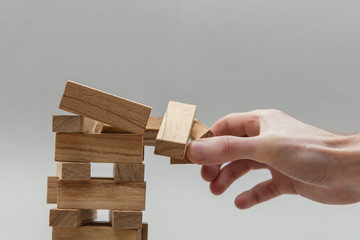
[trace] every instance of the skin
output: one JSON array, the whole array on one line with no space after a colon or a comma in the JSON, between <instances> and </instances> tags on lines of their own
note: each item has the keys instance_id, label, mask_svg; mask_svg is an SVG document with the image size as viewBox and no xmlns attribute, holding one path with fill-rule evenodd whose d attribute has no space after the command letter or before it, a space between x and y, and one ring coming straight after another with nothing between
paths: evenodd
<instances>
[{"instance_id":1,"label":"skin","mask_svg":"<svg viewBox=\"0 0 360 240\"><path fill-rule=\"evenodd\" d=\"M257 110L250 112L233 114L226 116L215 123L211 129L217 137L195 140L187 147L187 157L195 163L203 165L201 173L204 180L210 182L210 189L213 194L220 195L236 180L251 170L260 169L267 169L271 172L272 178L255 186L251 189L242 193L235 198L235 205L240 209L246 209L253 206L284 194L296 194L315 201L328 204L348 204L360 202L360 135L342 136L303 123L278 110Z\"/></svg>"}]
</instances>

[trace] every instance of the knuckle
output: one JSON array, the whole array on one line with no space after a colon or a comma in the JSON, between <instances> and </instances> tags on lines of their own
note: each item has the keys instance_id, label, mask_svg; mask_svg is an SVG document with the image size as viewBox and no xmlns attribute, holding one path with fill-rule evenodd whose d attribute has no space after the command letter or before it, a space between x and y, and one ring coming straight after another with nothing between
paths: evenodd
<instances>
[{"instance_id":1,"label":"knuckle","mask_svg":"<svg viewBox=\"0 0 360 240\"><path fill-rule=\"evenodd\" d=\"M224 136L223 146L222 150L222 154L226 155L226 156L233 152L234 148L234 144L232 139L234 138L230 136Z\"/></svg>"}]
</instances>

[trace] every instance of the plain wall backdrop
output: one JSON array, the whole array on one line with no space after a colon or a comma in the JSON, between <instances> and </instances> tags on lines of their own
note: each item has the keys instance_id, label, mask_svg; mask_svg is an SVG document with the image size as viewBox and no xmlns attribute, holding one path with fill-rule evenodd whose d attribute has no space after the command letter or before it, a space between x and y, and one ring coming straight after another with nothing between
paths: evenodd
<instances>
[{"instance_id":1,"label":"plain wall backdrop","mask_svg":"<svg viewBox=\"0 0 360 240\"><path fill-rule=\"evenodd\" d=\"M278 108L302 121L327 129L347 133L359 132L360 126L360 2L348 0L224 0L101 0L0 0L0 108L1 112L0 137L0 239L25 239L51 240L51 229L48 225L48 216L51 205L46 205L46 176L55 174L54 151L54 135L51 131L51 115L64 113L58 107L66 81L70 79L153 107L152 116L163 116L169 99L197 105L197 118L209 126L227 113L248 111L260 108ZM239 180L222 196L213 196L208 189L208 184L201 180L199 166L170 166L168 158L153 155L153 148L148 147L145 155L147 190L147 208L143 219L149 222L149 240L178 240L191 239L204 240L233 239L325 239L329 240L348 239L360 239L360 204L341 206L322 205L296 196L283 196L245 211L236 210L233 202L236 195L270 177L266 171L254 171ZM99 175L111 174L110 166L94 166L94 172Z\"/></svg>"}]
</instances>

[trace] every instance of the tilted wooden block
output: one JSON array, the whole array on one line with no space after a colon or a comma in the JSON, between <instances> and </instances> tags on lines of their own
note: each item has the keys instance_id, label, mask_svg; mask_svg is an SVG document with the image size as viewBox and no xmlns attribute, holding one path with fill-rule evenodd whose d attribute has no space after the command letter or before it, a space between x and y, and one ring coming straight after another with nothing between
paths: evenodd
<instances>
[{"instance_id":1,"label":"tilted wooden block","mask_svg":"<svg viewBox=\"0 0 360 240\"><path fill-rule=\"evenodd\" d=\"M191 133L192 138L197 139L202 138L213 137L215 136L213 132L207 127L203 124L197 120L195 118L193 127ZM192 164L194 163L190 161L186 155L185 155L183 159L175 158L172 157L170 161L171 164Z\"/></svg>"},{"instance_id":2,"label":"tilted wooden block","mask_svg":"<svg viewBox=\"0 0 360 240\"><path fill-rule=\"evenodd\" d=\"M55 208L50 210L50 214L49 219L50 217L49 225L53 227L78 227L90 222L96 220L97 216L97 211L95 210L81 209L59 209Z\"/></svg>"},{"instance_id":3,"label":"tilted wooden block","mask_svg":"<svg viewBox=\"0 0 360 240\"><path fill-rule=\"evenodd\" d=\"M57 202L57 198L58 182L58 178L54 176L48 176L47 181L47 203L50 204L56 204Z\"/></svg>"},{"instance_id":4,"label":"tilted wooden block","mask_svg":"<svg viewBox=\"0 0 360 240\"><path fill-rule=\"evenodd\" d=\"M143 136L134 134L92 134L70 133L56 133L55 159L56 161L67 162L87 162L110 163L141 163L143 160Z\"/></svg>"},{"instance_id":5,"label":"tilted wooden block","mask_svg":"<svg viewBox=\"0 0 360 240\"><path fill-rule=\"evenodd\" d=\"M140 211L130 211L116 210L113 210L109 211L112 224L112 227L116 229L142 229L142 212Z\"/></svg>"},{"instance_id":6,"label":"tilted wooden block","mask_svg":"<svg viewBox=\"0 0 360 240\"><path fill-rule=\"evenodd\" d=\"M114 165L113 172L114 180L117 182L143 182L144 180L144 164L121 164L115 163Z\"/></svg>"},{"instance_id":7,"label":"tilted wooden block","mask_svg":"<svg viewBox=\"0 0 360 240\"><path fill-rule=\"evenodd\" d=\"M148 223L143 223L142 226L141 236L141 240L148 240Z\"/></svg>"},{"instance_id":8,"label":"tilted wooden block","mask_svg":"<svg viewBox=\"0 0 360 240\"><path fill-rule=\"evenodd\" d=\"M189 140L191 130L193 125L196 108L196 106L187 104L170 101L169 103L164 117L156 139L155 154L167 156L181 159L184 158L186 147Z\"/></svg>"},{"instance_id":9,"label":"tilted wooden block","mask_svg":"<svg viewBox=\"0 0 360 240\"><path fill-rule=\"evenodd\" d=\"M66 85L62 99L59 108L64 110L102 122L138 134L143 134L151 111L150 107L122 98L70 81L68 81Z\"/></svg>"},{"instance_id":10,"label":"tilted wooden block","mask_svg":"<svg viewBox=\"0 0 360 240\"><path fill-rule=\"evenodd\" d=\"M100 133L102 128L103 124L95 120L86 117L74 115L54 115L53 118L52 127L52 131L55 132L62 132L83 133Z\"/></svg>"},{"instance_id":11,"label":"tilted wooden block","mask_svg":"<svg viewBox=\"0 0 360 240\"><path fill-rule=\"evenodd\" d=\"M90 180L91 176L91 164L89 163L85 163L65 162L57 162L56 168L57 176L60 180Z\"/></svg>"},{"instance_id":12,"label":"tilted wooden block","mask_svg":"<svg viewBox=\"0 0 360 240\"><path fill-rule=\"evenodd\" d=\"M132 182L116 183L113 179L97 178L93 178L89 181L68 181L60 180L58 184L58 195L57 199L58 203L57 207L60 209L71 209L75 208L84 209L111 209L134 210L145 210L145 206L146 182Z\"/></svg>"},{"instance_id":13,"label":"tilted wooden block","mask_svg":"<svg viewBox=\"0 0 360 240\"><path fill-rule=\"evenodd\" d=\"M93 224L85 226L75 228L71 228L53 227L52 236L52 240L98 240L102 239L107 240L141 240L141 229L137 230L136 229L130 230L116 229L112 228L111 224L105 223L93 223Z\"/></svg>"}]
</instances>

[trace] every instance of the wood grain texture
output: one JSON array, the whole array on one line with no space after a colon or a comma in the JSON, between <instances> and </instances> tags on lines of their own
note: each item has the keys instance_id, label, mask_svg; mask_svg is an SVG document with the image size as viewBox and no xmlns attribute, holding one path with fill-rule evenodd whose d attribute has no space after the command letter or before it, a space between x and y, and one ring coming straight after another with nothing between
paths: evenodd
<instances>
[{"instance_id":1,"label":"wood grain texture","mask_svg":"<svg viewBox=\"0 0 360 240\"><path fill-rule=\"evenodd\" d=\"M171 158L170 159L170 164L174 164L172 165L179 164L192 164L194 163L190 161L186 155L185 156L183 159Z\"/></svg>"},{"instance_id":2,"label":"wood grain texture","mask_svg":"<svg viewBox=\"0 0 360 240\"><path fill-rule=\"evenodd\" d=\"M91 164L89 163L85 163L65 162L57 162L56 167L57 177L61 180L90 180L91 176Z\"/></svg>"},{"instance_id":3,"label":"wood grain texture","mask_svg":"<svg viewBox=\"0 0 360 240\"><path fill-rule=\"evenodd\" d=\"M152 130L159 131L163 118L161 117L150 117L148 121L146 126L146 130Z\"/></svg>"},{"instance_id":4,"label":"wood grain texture","mask_svg":"<svg viewBox=\"0 0 360 240\"><path fill-rule=\"evenodd\" d=\"M58 178L55 176L48 176L47 181L47 203L50 204L56 204L57 202L57 198L58 182Z\"/></svg>"},{"instance_id":5,"label":"wood grain texture","mask_svg":"<svg viewBox=\"0 0 360 240\"><path fill-rule=\"evenodd\" d=\"M192 128L191 133L192 138L197 139L210 137L214 137L215 136L213 132L206 126L196 119L194 120L194 124ZM182 159L178 158L175 158L171 157L170 163L173 164L192 164L194 163L190 161L186 155Z\"/></svg>"},{"instance_id":6,"label":"wood grain texture","mask_svg":"<svg viewBox=\"0 0 360 240\"><path fill-rule=\"evenodd\" d=\"M150 107L122 98L70 81L68 81L65 88L59 108L64 110L102 122L138 134L143 134L151 111Z\"/></svg>"},{"instance_id":7,"label":"wood grain texture","mask_svg":"<svg viewBox=\"0 0 360 240\"><path fill-rule=\"evenodd\" d=\"M141 236L141 240L148 240L148 223L143 223L142 226Z\"/></svg>"},{"instance_id":8,"label":"wood grain texture","mask_svg":"<svg viewBox=\"0 0 360 240\"><path fill-rule=\"evenodd\" d=\"M195 139L206 138L210 137L214 137L215 136L213 132L212 132L210 128L209 128L205 125L196 119L195 118L193 127L191 131L191 136Z\"/></svg>"},{"instance_id":9,"label":"wood grain texture","mask_svg":"<svg viewBox=\"0 0 360 240\"><path fill-rule=\"evenodd\" d=\"M52 236L52 240L102 240L100 239L109 240L141 240L141 230L131 230L115 229L111 227L111 225L102 224L98 223L93 223L95 224L87 226L83 226L76 228L71 228L53 227Z\"/></svg>"},{"instance_id":10,"label":"wood grain texture","mask_svg":"<svg viewBox=\"0 0 360 240\"><path fill-rule=\"evenodd\" d=\"M147 146L155 146L156 138L157 135L160 128L163 117L150 117L147 123L144 134L144 145ZM128 131L106 124L103 124L101 131L103 133L128 133Z\"/></svg>"},{"instance_id":11,"label":"wood grain texture","mask_svg":"<svg viewBox=\"0 0 360 240\"><path fill-rule=\"evenodd\" d=\"M55 132L62 132L83 133L100 133L102 128L102 123L95 120L85 117L74 115L55 115L53 116L52 127L52 131Z\"/></svg>"},{"instance_id":12,"label":"wood grain texture","mask_svg":"<svg viewBox=\"0 0 360 240\"><path fill-rule=\"evenodd\" d=\"M90 222L96 220L97 216L97 211L95 210L79 209L59 209L55 208L50 210L49 223L50 226L55 227L78 227Z\"/></svg>"},{"instance_id":13,"label":"wood grain texture","mask_svg":"<svg viewBox=\"0 0 360 240\"><path fill-rule=\"evenodd\" d=\"M156 139L155 150L155 154L167 156L181 159L184 158L186 147L189 140L191 130L193 125L196 108L196 106L187 104L170 101L167 108L165 115L162 122Z\"/></svg>"},{"instance_id":14,"label":"wood grain texture","mask_svg":"<svg viewBox=\"0 0 360 240\"><path fill-rule=\"evenodd\" d=\"M145 206L146 182L136 182L116 183L113 179L93 178L89 181L68 181L60 180L58 184L58 198L57 196L58 203L57 207L60 209L72 209L76 208L83 209L111 209L134 210L145 210Z\"/></svg>"},{"instance_id":15,"label":"wood grain texture","mask_svg":"<svg viewBox=\"0 0 360 240\"><path fill-rule=\"evenodd\" d=\"M56 133L55 161L68 162L87 162L110 163L141 163L143 159L143 136L134 134L96 134L62 133Z\"/></svg>"},{"instance_id":16,"label":"wood grain texture","mask_svg":"<svg viewBox=\"0 0 360 240\"><path fill-rule=\"evenodd\" d=\"M142 212L140 211L131 211L117 210L114 210L110 211L111 216L112 226L115 229L142 229Z\"/></svg>"},{"instance_id":17,"label":"wood grain texture","mask_svg":"<svg viewBox=\"0 0 360 240\"><path fill-rule=\"evenodd\" d=\"M143 182L144 180L144 164L116 164L118 163L114 164L113 172L114 180L117 182Z\"/></svg>"}]
</instances>

